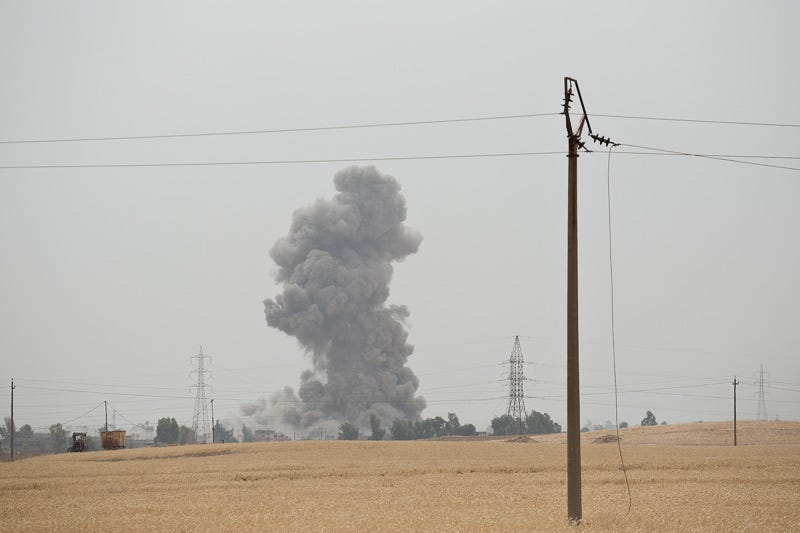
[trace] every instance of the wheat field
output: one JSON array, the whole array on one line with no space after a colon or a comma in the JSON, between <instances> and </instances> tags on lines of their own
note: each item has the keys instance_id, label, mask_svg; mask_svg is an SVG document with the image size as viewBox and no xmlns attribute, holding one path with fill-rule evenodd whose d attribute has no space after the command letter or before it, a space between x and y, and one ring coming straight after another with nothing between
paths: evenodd
<instances>
[{"instance_id":1,"label":"wheat field","mask_svg":"<svg viewBox=\"0 0 800 533\"><path fill-rule=\"evenodd\" d=\"M499 440L445 441L322 441L204 445L67 454L40 457L0 464L0 530L5 531L145 530L168 531L342 531L575 531L566 521L565 435L536 436L529 442ZM623 430L622 442L632 494L632 510L626 518L627 494L615 443L600 443L603 431L583 434L583 524L576 529L598 531L800 531L800 422L741 422L739 447L733 448L729 423L710 423Z\"/></svg>"}]
</instances>

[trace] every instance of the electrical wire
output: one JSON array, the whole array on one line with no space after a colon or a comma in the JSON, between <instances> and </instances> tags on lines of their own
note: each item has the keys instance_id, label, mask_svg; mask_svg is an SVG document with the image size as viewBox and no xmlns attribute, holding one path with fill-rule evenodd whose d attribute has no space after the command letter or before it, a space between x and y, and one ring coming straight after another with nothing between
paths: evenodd
<instances>
[{"instance_id":1,"label":"electrical wire","mask_svg":"<svg viewBox=\"0 0 800 533\"><path fill-rule=\"evenodd\" d=\"M739 121L710 120L686 118L660 117L648 116L623 115L609 114L602 114L590 113L589 117L597 117L640 120L657 121L666 121L675 122L729 125L757 126L772 127L800 128L800 124L784 123L757 122Z\"/></svg>"},{"instance_id":2,"label":"electrical wire","mask_svg":"<svg viewBox=\"0 0 800 533\"><path fill-rule=\"evenodd\" d=\"M800 171L800 167L793 167L778 165L749 161L744 161L727 157L712 155L694 153L644 146L626 143L622 143L619 145L648 150L663 152L668 154L709 159L729 162L749 165L773 168L796 171Z\"/></svg>"},{"instance_id":3,"label":"electrical wire","mask_svg":"<svg viewBox=\"0 0 800 533\"><path fill-rule=\"evenodd\" d=\"M766 155L738 154L697 154L697 156L706 157L728 158L751 159L768 159L791 160L800 160L800 156ZM647 152L639 151L625 151L617 150L614 154L621 155L642 155L665 156L687 156L683 153Z\"/></svg>"},{"instance_id":4,"label":"electrical wire","mask_svg":"<svg viewBox=\"0 0 800 533\"><path fill-rule=\"evenodd\" d=\"M114 408L112 408L113 412L114 412L119 415L132 426L136 426L137 424L132 422L132 421L125 416L118 410Z\"/></svg>"},{"instance_id":5,"label":"electrical wire","mask_svg":"<svg viewBox=\"0 0 800 533\"><path fill-rule=\"evenodd\" d=\"M555 116L561 115L560 111L559 112L529 113L472 117L461 117L444 119L348 124L321 126L280 128L271 129L216 131L160 134L60 138L37 139L12 139L0 141L0 145L84 142L143 140L185 138L271 134L328 131L388 127L398 127L505 120ZM749 126L795 128L800 128L800 124L747 121L733 121L670 117L589 113L589 117L598 117L637 120Z\"/></svg>"},{"instance_id":6,"label":"electrical wire","mask_svg":"<svg viewBox=\"0 0 800 533\"><path fill-rule=\"evenodd\" d=\"M632 497L621 445L619 426L619 415L616 352L615 323L614 282L613 271L613 261L612 232L610 170L611 164L611 154L614 147L613 145L609 147L607 165L607 198L609 257L610 302L612 355L614 395L615 422L618 451L625 480L628 498L628 507L624 517L629 516L632 506Z\"/></svg>"},{"instance_id":7,"label":"electrical wire","mask_svg":"<svg viewBox=\"0 0 800 533\"><path fill-rule=\"evenodd\" d=\"M101 402L91 409L85 413L79 416L65 422L62 424L65 426L69 424L86 416L101 406L104 402L102 400Z\"/></svg>"},{"instance_id":8,"label":"electrical wire","mask_svg":"<svg viewBox=\"0 0 800 533\"><path fill-rule=\"evenodd\" d=\"M60 169L83 168L130 168L153 167L189 167L267 165L329 163L343 163L381 161L421 160L488 158L552 155L562 155L566 153L562 150L553 151L527 152L483 153L410 156L388 156L318 159L299 159L248 161L191 162L155 163L118 163L96 164L60 164L28 165L2 165L0 169L8 170L31 169Z\"/></svg>"},{"instance_id":9,"label":"electrical wire","mask_svg":"<svg viewBox=\"0 0 800 533\"><path fill-rule=\"evenodd\" d=\"M421 155L338 158L226 161L187 162L101 163L51 164L0 165L0 170L72 169L113 168L145 168L239 166L344 163L387 161L408 161L487 158L520 157L555 155L566 155L563 150L543 151L482 153ZM650 152L634 151L617 151L616 154L651 156L677 156L702 158L749 165L796 171L800 171L800 167L794 167L749 161L744 161L739 159L765 159L800 160L800 156L736 154L706 154L685 152L630 144L621 144L629 147L650 150Z\"/></svg>"},{"instance_id":10,"label":"electrical wire","mask_svg":"<svg viewBox=\"0 0 800 533\"><path fill-rule=\"evenodd\" d=\"M310 132L387 127L394 127L487 121L518 119L561 115L556 112L542 113L486 116L478 117L466 117L447 119L376 123L349 124L324 126L252 130L182 133L142 135L89 137L77 138L25 139L0 141L0 145L5 144L23 144L48 143L111 141L163 139L201 137L287 133Z\"/></svg>"}]
</instances>

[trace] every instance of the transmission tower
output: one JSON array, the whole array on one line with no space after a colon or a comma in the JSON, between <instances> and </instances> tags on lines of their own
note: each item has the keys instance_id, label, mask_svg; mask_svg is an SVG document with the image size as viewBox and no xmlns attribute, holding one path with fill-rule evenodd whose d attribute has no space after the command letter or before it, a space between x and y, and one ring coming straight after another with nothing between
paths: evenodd
<instances>
[{"instance_id":1,"label":"transmission tower","mask_svg":"<svg viewBox=\"0 0 800 533\"><path fill-rule=\"evenodd\" d=\"M212 358L204 354L202 345L198 355L192 356L192 359L197 359L197 370L191 371L196 374L197 380L193 387L196 393L192 429L197 443L207 443L212 433L208 415L206 393L210 391L210 386L205 383L205 375L211 372L205 369L205 360Z\"/></svg>"},{"instance_id":2,"label":"transmission tower","mask_svg":"<svg viewBox=\"0 0 800 533\"><path fill-rule=\"evenodd\" d=\"M758 398L757 416L756 417L757 420L767 420L767 414L765 398L766 394L764 390L764 374L763 365L760 366L759 375L758 390L756 394Z\"/></svg>"},{"instance_id":3,"label":"transmission tower","mask_svg":"<svg viewBox=\"0 0 800 533\"><path fill-rule=\"evenodd\" d=\"M523 368L523 355L518 335L515 339L510 359L509 386L510 391L507 412L513 419L523 421L527 418L527 414L524 401L524 393L523 386L525 379Z\"/></svg>"}]
</instances>

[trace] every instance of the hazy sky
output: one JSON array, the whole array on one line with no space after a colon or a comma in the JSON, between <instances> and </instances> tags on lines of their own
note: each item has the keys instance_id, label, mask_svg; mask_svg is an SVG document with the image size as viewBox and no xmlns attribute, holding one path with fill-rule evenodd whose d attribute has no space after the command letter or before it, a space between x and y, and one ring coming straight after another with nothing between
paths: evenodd
<instances>
[{"instance_id":1,"label":"hazy sky","mask_svg":"<svg viewBox=\"0 0 800 533\"><path fill-rule=\"evenodd\" d=\"M0 5L0 141L253 130L559 112L565 75L578 78L589 113L788 123L800 124L797 22L800 10L794 2L611 2L545 6L528 2L5 2ZM279 293L268 249L288 231L293 210L334 194L332 177L345 163L55 169L0 169L0 373L3 415L8 415L8 381L16 378L16 423L43 427L79 417L105 399L121 414L120 426L171 416L192 425L191 358L202 344L212 360L215 415L240 425L240 406L297 382L309 361L293 339L266 325L262 301ZM800 273L800 172L692 158L617 154L611 161L613 237L620 419L638 423L648 408L667 422L731 419L731 380L738 375L741 417L756 417L754 375L762 363L768 372L768 417L800 420L799 327ZM561 155L374 162L378 169L399 179L408 205L407 224L425 237L419 252L396 267L390 301L410 308L409 340L417 348L409 362L429 403L423 417L453 412L482 429L506 408L503 362L518 334L528 362L527 407L548 413L565 425L566 158ZM74 164L262 161L567 150L562 116L510 120L295 133L94 142L0 144L0 166ZM606 154L585 154L579 161L580 285L582 418L599 423L613 418L606 179ZM702 153L799 156L800 129L594 118L592 127L619 142ZM96 428L102 423L102 408L74 422ZM798 160L758 160L798 168Z\"/></svg>"}]
</instances>

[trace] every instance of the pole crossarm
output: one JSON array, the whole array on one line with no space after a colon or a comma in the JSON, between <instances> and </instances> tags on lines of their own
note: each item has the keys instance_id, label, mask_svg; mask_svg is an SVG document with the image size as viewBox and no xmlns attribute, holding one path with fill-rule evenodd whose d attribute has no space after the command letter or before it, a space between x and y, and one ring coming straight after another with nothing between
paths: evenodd
<instances>
[{"instance_id":1,"label":"pole crossarm","mask_svg":"<svg viewBox=\"0 0 800 533\"><path fill-rule=\"evenodd\" d=\"M570 77L564 77L564 89L565 93L564 97L562 113L565 117L567 134L570 144L574 143L578 149L581 149L587 152L592 152L585 146L585 142L581 140L584 126L587 128L588 134L591 139L598 144L613 147L619 146L621 144L611 141L610 138L594 133L589 120L589 116L584 103L577 80ZM577 128L573 130L572 120L570 113L570 108L574 94L577 94L580 105L580 117Z\"/></svg>"}]
</instances>

